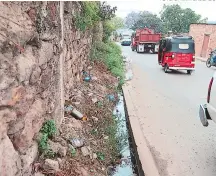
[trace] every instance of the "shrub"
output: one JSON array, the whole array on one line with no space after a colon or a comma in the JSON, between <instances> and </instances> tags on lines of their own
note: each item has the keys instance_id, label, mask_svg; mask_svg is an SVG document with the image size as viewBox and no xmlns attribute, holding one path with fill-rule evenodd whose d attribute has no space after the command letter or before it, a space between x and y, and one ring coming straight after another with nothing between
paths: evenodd
<instances>
[{"instance_id":1,"label":"shrub","mask_svg":"<svg viewBox=\"0 0 216 176\"><path fill-rule=\"evenodd\" d=\"M55 121L53 120L49 120L45 122L42 127L40 131L43 133L41 134L47 134L48 137L52 137L56 132L57 131Z\"/></svg>"},{"instance_id":2,"label":"shrub","mask_svg":"<svg viewBox=\"0 0 216 176\"><path fill-rule=\"evenodd\" d=\"M119 46L113 42L103 43L105 42L96 42L92 48L90 56L92 60L98 60L104 62L107 67L111 72L114 76L119 77L120 81L118 82L122 85L124 82L124 72L123 59L121 54L121 50Z\"/></svg>"},{"instance_id":3,"label":"shrub","mask_svg":"<svg viewBox=\"0 0 216 176\"><path fill-rule=\"evenodd\" d=\"M106 42L108 41L110 36L111 36L112 33L115 29L111 22L112 21L108 21L108 20L104 22L103 25L103 41Z\"/></svg>"},{"instance_id":4,"label":"shrub","mask_svg":"<svg viewBox=\"0 0 216 176\"><path fill-rule=\"evenodd\" d=\"M99 4L97 2L85 1L80 2L82 9L81 13L77 14L75 18L75 26L82 31L87 30L85 29L95 24L95 22L100 20L99 13Z\"/></svg>"},{"instance_id":5,"label":"shrub","mask_svg":"<svg viewBox=\"0 0 216 176\"><path fill-rule=\"evenodd\" d=\"M38 146L39 150L39 152L44 154L45 157L52 158L56 155L55 154L51 149L49 149L48 143L47 143L49 138L53 136L53 134L54 136L57 130L56 125L54 120L49 120L45 122L42 127L40 131L42 133L42 137L40 138Z\"/></svg>"}]
</instances>

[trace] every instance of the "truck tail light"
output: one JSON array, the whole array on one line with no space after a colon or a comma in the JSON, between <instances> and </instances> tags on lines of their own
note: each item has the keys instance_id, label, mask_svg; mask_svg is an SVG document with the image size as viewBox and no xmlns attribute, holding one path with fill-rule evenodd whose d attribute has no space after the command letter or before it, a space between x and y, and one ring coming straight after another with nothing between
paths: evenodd
<instances>
[{"instance_id":1,"label":"truck tail light","mask_svg":"<svg viewBox=\"0 0 216 176\"><path fill-rule=\"evenodd\" d=\"M210 101L211 88L213 83L214 78L212 77L209 84L208 90L207 103L211 102Z\"/></svg>"},{"instance_id":2,"label":"truck tail light","mask_svg":"<svg viewBox=\"0 0 216 176\"><path fill-rule=\"evenodd\" d=\"M194 63L195 59L195 55L193 55L192 60Z\"/></svg>"}]
</instances>

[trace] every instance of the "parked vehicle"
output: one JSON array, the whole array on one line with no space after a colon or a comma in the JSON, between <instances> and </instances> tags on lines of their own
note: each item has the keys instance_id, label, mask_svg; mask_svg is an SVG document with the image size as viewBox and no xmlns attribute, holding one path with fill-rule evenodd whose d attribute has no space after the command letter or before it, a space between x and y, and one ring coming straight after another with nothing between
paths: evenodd
<instances>
[{"instance_id":1,"label":"parked vehicle","mask_svg":"<svg viewBox=\"0 0 216 176\"><path fill-rule=\"evenodd\" d=\"M143 52L149 53L151 51L153 53L157 53L158 51L159 42L161 37L161 34L154 33L154 30L146 28L142 29L137 29L135 33L131 39L131 43L132 43L131 47L132 51L136 50L138 54L139 53L145 53Z\"/></svg>"},{"instance_id":2,"label":"parked vehicle","mask_svg":"<svg viewBox=\"0 0 216 176\"><path fill-rule=\"evenodd\" d=\"M168 37L161 39L159 45L158 60L158 64L162 66L164 68L164 72L167 73L169 69L170 70L187 70L187 74L191 74L191 72L195 70L195 46L193 38L190 36L171 36L173 37Z\"/></svg>"},{"instance_id":3,"label":"parked vehicle","mask_svg":"<svg viewBox=\"0 0 216 176\"><path fill-rule=\"evenodd\" d=\"M205 104L201 104L199 110L199 114L200 120L203 126L207 127L209 125L208 120L213 120L216 124L216 80L215 82L216 76L216 72L215 72L210 81L208 89L207 99L207 103Z\"/></svg>"},{"instance_id":4,"label":"parked vehicle","mask_svg":"<svg viewBox=\"0 0 216 176\"><path fill-rule=\"evenodd\" d=\"M209 57L206 62L206 66L209 68L212 66L216 66L216 60L215 62L216 53L216 49L212 51L211 51L209 55Z\"/></svg>"}]
</instances>

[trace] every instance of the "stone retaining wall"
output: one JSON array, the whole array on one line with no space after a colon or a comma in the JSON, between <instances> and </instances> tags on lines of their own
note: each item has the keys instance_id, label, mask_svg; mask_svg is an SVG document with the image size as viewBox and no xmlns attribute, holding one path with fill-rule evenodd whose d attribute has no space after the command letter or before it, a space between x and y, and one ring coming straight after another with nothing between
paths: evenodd
<instances>
[{"instance_id":1,"label":"stone retaining wall","mask_svg":"<svg viewBox=\"0 0 216 176\"><path fill-rule=\"evenodd\" d=\"M37 143L33 140L46 119L55 119L58 126L59 126L63 117L63 108L64 98L68 98L73 87L80 79L82 70L87 67L87 58L90 50L92 39L92 34L91 30L81 32L75 28L73 16L78 9L82 8L78 2L50 2L30 2L0 2L0 97L0 176L29 176L31 171L31 164L37 156ZM60 7L65 9L60 10Z\"/></svg>"}]
</instances>

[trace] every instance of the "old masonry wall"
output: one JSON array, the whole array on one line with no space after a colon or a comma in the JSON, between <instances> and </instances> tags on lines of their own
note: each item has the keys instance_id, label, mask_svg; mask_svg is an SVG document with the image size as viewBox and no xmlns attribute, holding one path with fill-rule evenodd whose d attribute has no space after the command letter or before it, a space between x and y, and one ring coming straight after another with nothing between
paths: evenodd
<instances>
[{"instance_id":1,"label":"old masonry wall","mask_svg":"<svg viewBox=\"0 0 216 176\"><path fill-rule=\"evenodd\" d=\"M37 144L34 140L44 121L48 119L54 119L59 127L64 114L63 113L64 99L70 97L70 91L76 83L80 81L80 77L81 71L87 67L87 58L89 54L92 41L92 31L88 30L84 32L77 30L74 25L74 15L81 10L80 2L44 2L0 2L0 172L2 176L18 176L23 175L29 176L31 171L31 164L37 156L38 148Z\"/></svg>"}]
</instances>

